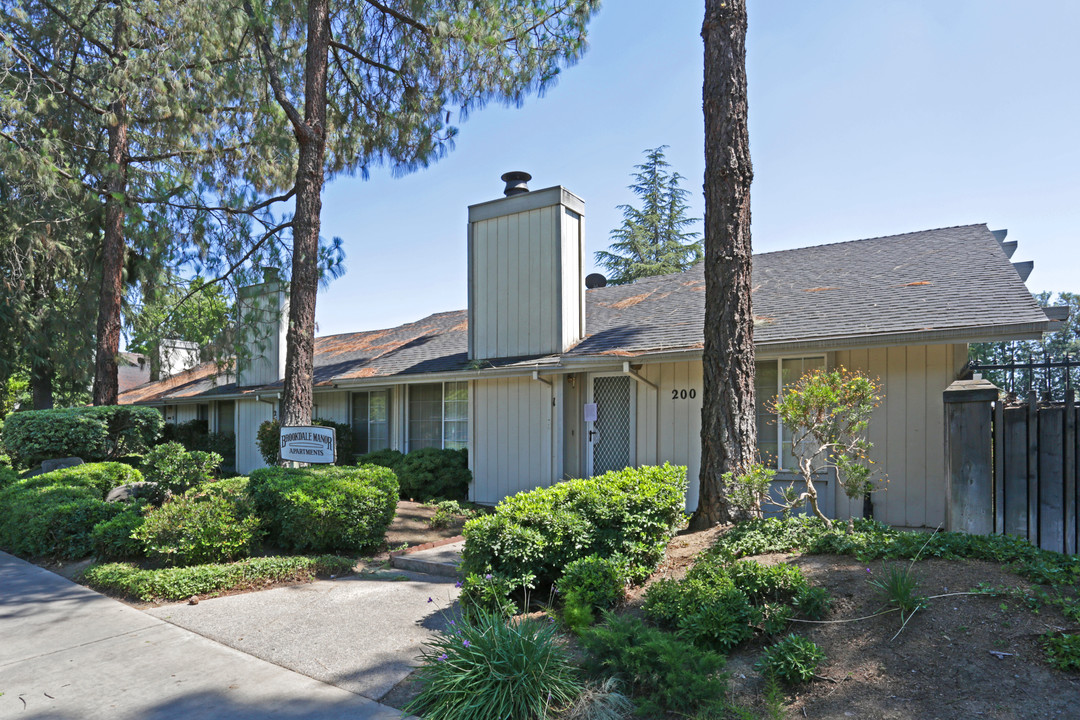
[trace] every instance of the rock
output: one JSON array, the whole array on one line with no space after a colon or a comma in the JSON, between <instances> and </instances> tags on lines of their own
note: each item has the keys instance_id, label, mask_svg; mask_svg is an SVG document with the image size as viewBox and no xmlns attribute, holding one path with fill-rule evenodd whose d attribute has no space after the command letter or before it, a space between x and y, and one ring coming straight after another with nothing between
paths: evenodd
<instances>
[{"instance_id":1,"label":"rock","mask_svg":"<svg viewBox=\"0 0 1080 720\"><path fill-rule=\"evenodd\" d=\"M41 467L42 473L48 473L60 469L81 465L85 462L79 457L69 457L65 458L53 459L43 461Z\"/></svg>"},{"instance_id":2,"label":"rock","mask_svg":"<svg viewBox=\"0 0 1080 720\"><path fill-rule=\"evenodd\" d=\"M136 499L148 499L153 497L157 491L158 483L147 481L131 483L118 486L112 489L105 498L106 502L130 502Z\"/></svg>"},{"instance_id":3,"label":"rock","mask_svg":"<svg viewBox=\"0 0 1080 720\"><path fill-rule=\"evenodd\" d=\"M192 595L188 602L189 605L195 605L199 604L199 600L197 595Z\"/></svg>"}]
</instances>

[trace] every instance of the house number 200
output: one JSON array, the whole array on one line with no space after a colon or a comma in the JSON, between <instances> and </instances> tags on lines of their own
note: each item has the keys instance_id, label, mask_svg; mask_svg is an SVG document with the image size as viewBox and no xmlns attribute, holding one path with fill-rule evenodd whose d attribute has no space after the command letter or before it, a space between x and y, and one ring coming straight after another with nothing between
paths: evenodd
<instances>
[{"instance_id":1,"label":"house number 200","mask_svg":"<svg viewBox=\"0 0 1080 720\"><path fill-rule=\"evenodd\" d=\"M672 400L685 399L696 399L696 389L690 388L692 389L671 389L672 394L671 398Z\"/></svg>"}]
</instances>

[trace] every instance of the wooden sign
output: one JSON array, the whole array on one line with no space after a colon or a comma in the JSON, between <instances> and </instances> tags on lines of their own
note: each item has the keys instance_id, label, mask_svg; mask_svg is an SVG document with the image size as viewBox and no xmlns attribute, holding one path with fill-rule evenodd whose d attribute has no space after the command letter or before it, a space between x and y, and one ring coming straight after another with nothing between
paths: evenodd
<instances>
[{"instance_id":1,"label":"wooden sign","mask_svg":"<svg viewBox=\"0 0 1080 720\"><path fill-rule=\"evenodd\" d=\"M285 460L321 464L330 464L336 461L336 433L334 428L317 426L282 426L280 430L280 457Z\"/></svg>"}]
</instances>

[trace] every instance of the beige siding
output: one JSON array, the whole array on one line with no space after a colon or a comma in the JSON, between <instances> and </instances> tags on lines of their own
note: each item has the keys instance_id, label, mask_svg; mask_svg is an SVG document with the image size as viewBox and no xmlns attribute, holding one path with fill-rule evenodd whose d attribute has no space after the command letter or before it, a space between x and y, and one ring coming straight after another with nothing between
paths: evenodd
<instances>
[{"instance_id":1,"label":"beige siding","mask_svg":"<svg viewBox=\"0 0 1080 720\"><path fill-rule=\"evenodd\" d=\"M249 357L240 361L238 365L238 384L242 387L275 383L284 377L289 300L282 284L271 282L243 288L238 302L245 326L244 335L245 352Z\"/></svg>"},{"instance_id":2,"label":"beige siding","mask_svg":"<svg viewBox=\"0 0 1080 720\"><path fill-rule=\"evenodd\" d=\"M316 409L313 415L315 419L319 419L346 424L350 422L350 396L348 392L342 391L317 393L313 397Z\"/></svg>"},{"instance_id":3,"label":"beige siding","mask_svg":"<svg viewBox=\"0 0 1080 720\"><path fill-rule=\"evenodd\" d=\"M553 432L553 386L528 378L506 378L474 382L470 396L471 409L470 456L474 479L469 498L478 503L494 504L504 497L520 492L550 485L555 476L558 463L554 461Z\"/></svg>"},{"instance_id":4,"label":"beige siding","mask_svg":"<svg viewBox=\"0 0 1080 720\"><path fill-rule=\"evenodd\" d=\"M844 351L836 352L836 363L851 369L860 370L881 381L886 398L870 420L870 440L875 445L870 456L887 478L883 491L874 494L875 518L892 525L915 527L935 527L944 522L944 415L942 394L967 358L966 345L921 345ZM836 500L839 509L849 503L838 488ZM860 515L861 502L856 501L848 511Z\"/></svg>"},{"instance_id":5,"label":"beige siding","mask_svg":"<svg viewBox=\"0 0 1080 720\"><path fill-rule=\"evenodd\" d=\"M273 406L269 403L252 400L237 400L236 405L236 472L241 475L246 475L255 469L266 466L258 449L256 439L258 427L264 422L273 419Z\"/></svg>"},{"instance_id":6,"label":"beige siding","mask_svg":"<svg viewBox=\"0 0 1080 720\"><path fill-rule=\"evenodd\" d=\"M174 406L173 420L176 424L180 424L196 420L198 411L198 406L194 404L188 405L180 405Z\"/></svg>"}]
</instances>

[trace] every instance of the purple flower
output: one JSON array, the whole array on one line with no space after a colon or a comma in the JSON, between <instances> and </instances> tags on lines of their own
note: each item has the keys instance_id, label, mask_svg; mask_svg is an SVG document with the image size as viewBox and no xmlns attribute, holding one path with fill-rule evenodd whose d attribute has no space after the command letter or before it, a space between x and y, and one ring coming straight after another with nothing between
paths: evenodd
<instances>
[{"instance_id":1,"label":"purple flower","mask_svg":"<svg viewBox=\"0 0 1080 720\"><path fill-rule=\"evenodd\" d=\"M456 625L455 621L451 620L449 622L450 625Z\"/></svg>"},{"instance_id":2,"label":"purple flower","mask_svg":"<svg viewBox=\"0 0 1080 720\"><path fill-rule=\"evenodd\" d=\"M430 596L427 600L428 603L432 603L433 602L433 598L431 597Z\"/></svg>"},{"instance_id":3,"label":"purple flower","mask_svg":"<svg viewBox=\"0 0 1080 720\"><path fill-rule=\"evenodd\" d=\"M444 653L439 656L438 656L437 660L441 662L444 662L448 660L448 654Z\"/></svg>"},{"instance_id":4,"label":"purple flower","mask_svg":"<svg viewBox=\"0 0 1080 720\"><path fill-rule=\"evenodd\" d=\"M462 581L459 580L455 582L455 588L461 588L464 586L463 585Z\"/></svg>"},{"instance_id":5,"label":"purple flower","mask_svg":"<svg viewBox=\"0 0 1080 720\"><path fill-rule=\"evenodd\" d=\"M468 639L464 639L463 642L463 646L467 648L468 647L472 644L470 642Z\"/></svg>"},{"instance_id":6,"label":"purple flower","mask_svg":"<svg viewBox=\"0 0 1080 720\"><path fill-rule=\"evenodd\" d=\"M866 570L866 571L868 574L872 574L872 572L871 568L867 567Z\"/></svg>"},{"instance_id":7,"label":"purple flower","mask_svg":"<svg viewBox=\"0 0 1080 720\"><path fill-rule=\"evenodd\" d=\"M486 574L484 577L485 580L491 580L493 577L493 575L489 573L490 574Z\"/></svg>"}]
</instances>

